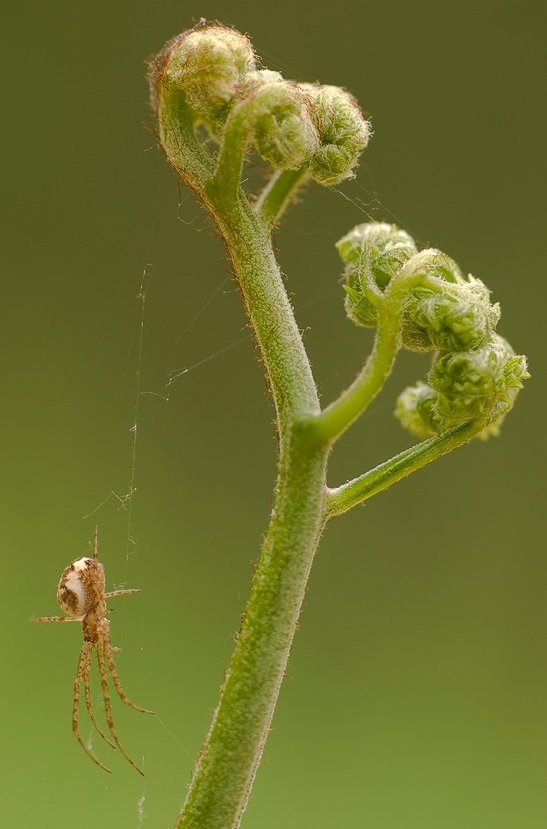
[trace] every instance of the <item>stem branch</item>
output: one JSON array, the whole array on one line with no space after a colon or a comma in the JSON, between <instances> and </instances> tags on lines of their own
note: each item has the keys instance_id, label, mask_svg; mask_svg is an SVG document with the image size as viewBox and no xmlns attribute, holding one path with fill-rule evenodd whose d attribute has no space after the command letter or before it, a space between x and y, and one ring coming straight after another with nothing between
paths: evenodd
<instances>
[{"instance_id":1,"label":"stem branch","mask_svg":"<svg viewBox=\"0 0 547 829\"><path fill-rule=\"evenodd\" d=\"M472 439L484 426L483 421L468 421L440 435L428 439L406 450L362 475L334 489L329 489L327 500L327 518L331 518L342 514L389 487L403 478Z\"/></svg>"},{"instance_id":2,"label":"stem branch","mask_svg":"<svg viewBox=\"0 0 547 829\"><path fill-rule=\"evenodd\" d=\"M296 170L279 170L275 172L261 192L255 206L255 210L267 227L273 227L288 206L298 190L305 182L308 174L304 167Z\"/></svg>"},{"instance_id":3,"label":"stem branch","mask_svg":"<svg viewBox=\"0 0 547 829\"><path fill-rule=\"evenodd\" d=\"M222 143L217 162L215 174L210 186L217 201L222 203L230 210L239 193L241 174L249 137L252 131L253 117L253 111L249 102L245 101L234 108L227 121L223 135Z\"/></svg>"},{"instance_id":4,"label":"stem branch","mask_svg":"<svg viewBox=\"0 0 547 829\"><path fill-rule=\"evenodd\" d=\"M321 412L314 425L319 438L325 441L335 441L368 406L383 386L392 369L395 358L400 347L403 301L408 291L417 283L426 281L424 274L410 271L403 267L392 280L383 295L379 294L378 324L373 349L363 368L351 385L332 403ZM371 273L366 273L365 278L370 284L374 283Z\"/></svg>"}]
</instances>

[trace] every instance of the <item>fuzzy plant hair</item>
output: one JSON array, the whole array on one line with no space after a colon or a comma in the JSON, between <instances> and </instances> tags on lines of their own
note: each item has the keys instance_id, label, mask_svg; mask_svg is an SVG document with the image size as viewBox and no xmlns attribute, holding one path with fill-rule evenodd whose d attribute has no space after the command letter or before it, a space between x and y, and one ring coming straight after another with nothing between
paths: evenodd
<instances>
[{"instance_id":1,"label":"fuzzy plant hair","mask_svg":"<svg viewBox=\"0 0 547 829\"><path fill-rule=\"evenodd\" d=\"M286 666L316 548L326 523L474 437L496 436L527 375L526 362L497 331L500 309L481 280L463 273L450 257L435 249L420 250L406 231L384 223L359 224L336 244L344 266L344 298L348 316L357 325L376 329L373 349L352 383L331 403L322 407L312 371L272 247L271 231L306 182L331 186L354 176L361 155L371 138L371 126L352 95L340 87L289 80L260 66L248 37L225 25L202 23L172 39L151 63L149 78L159 144L181 181L193 190L218 227L246 307L277 414L278 472L273 509L230 665L213 719L176 824L179 829L236 829L240 824L264 747ZM395 411L400 423L420 440L403 452L338 487L327 485L327 462L338 439L365 410L384 385L400 349L432 353L432 365L426 378L400 393ZM243 185L245 164L251 153L262 158L269 177L259 193L248 192Z\"/></svg>"}]
</instances>

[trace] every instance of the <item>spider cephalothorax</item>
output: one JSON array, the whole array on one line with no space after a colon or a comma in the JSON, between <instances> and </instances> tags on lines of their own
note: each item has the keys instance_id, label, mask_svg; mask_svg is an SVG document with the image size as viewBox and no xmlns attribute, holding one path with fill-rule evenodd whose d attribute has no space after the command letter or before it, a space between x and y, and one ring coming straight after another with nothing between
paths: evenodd
<instances>
[{"instance_id":1,"label":"spider cephalothorax","mask_svg":"<svg viewBox=\"0 0 547 829\"><path fill-rule=\"evenodd\" d=\"M74 688L72 723L73 733L82 747L93 761L104 770L111 771L101 763L82 739L78 728L80 689L83 681L86 706L91 720L97 731L112 748L118 747L123 755L139 773L144 774L126 752L120 742L113 721L107 676L110 672L116 691L123 702L134 709L146 713L154 713L135 704L127 697L121 685L114 661L114 650L110 638L109 622L106 617L107 612L106 599L139 592L137 588L123 589L105 593L105 574L103 565L98 559L98 535L96 530L92 557L81 557L71 562L62 573L57 590L57 600L67 616L39 617L33 621L49 622L82 621L84 643L81 648ZM107 738L96 719L91 701L90 680L91 653L96 648L107 722L114 744Z\"/></svg>"}]
</instances>

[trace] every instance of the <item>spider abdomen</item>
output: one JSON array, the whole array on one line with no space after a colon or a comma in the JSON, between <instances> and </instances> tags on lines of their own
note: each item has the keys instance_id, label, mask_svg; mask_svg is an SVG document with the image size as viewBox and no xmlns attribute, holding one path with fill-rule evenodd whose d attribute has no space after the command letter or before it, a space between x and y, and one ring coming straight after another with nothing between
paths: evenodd
<instances>
[{"instance_id":1,"label":"spider abdomen","mask_svg":"<svg viewBox=\"0 0 547 829\"><path fill-rule=\"evenodd\" d=\"M62 573L57 590L57 598L60 605L67 615L75 618L85 616L97 603L105 588L104 568L100 562L88 557L82 557L71 562Z\"/></svg>"}]
</instances>

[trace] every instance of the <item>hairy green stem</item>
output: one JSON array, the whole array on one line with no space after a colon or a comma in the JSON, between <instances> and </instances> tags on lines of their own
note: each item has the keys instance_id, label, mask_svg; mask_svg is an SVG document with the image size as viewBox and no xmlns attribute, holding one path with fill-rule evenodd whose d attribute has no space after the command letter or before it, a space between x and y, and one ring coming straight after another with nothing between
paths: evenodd
<instances>
[{"instance_id":1,"label":"hairy green stem","mask_svg":"<svg viewBox=\"0 0 547 829\"><path fill-rule=\"evenodd\" d=\"M275 172L260 194L255 205L255 210L267 227L273 227L294 198L297 192L306 181L308 174L306 169L302 168L295 170L279 170Z\"/></svg>"},{"instance_id":2,"label":"hairy green stem","mask_svg":"<svg viewBox=\"0 0 547 829\"><path fill-rule=\"evenodd\" d=\"M377 330L373 349L362 370L353 382L339 398L322 411L316 422L317 433L325 440L334 440L364 411L381 389L391 370L398 350L400 325L399 315L390 315L386 314L381 317Z\"/></svg>"},{"instance_id":3,"label":"hairy green stem","mask_svg":"<svg viewBox=\"0 0 547 829\"><path fill-rule=\"evenodd\" d=\"M212 209L225 240L227 252L238 281L266 370L280 425L280 434L282 441L288 429L297 422L319 414L319 400L310 365L273 250L269 233L257 217L241 190L234 209L222 201L222 196L216 189Z\"/></svg>"},{"instance_id":4,"label":"hairy green stem","mask_svg":"<svg viewBox=\"0 0 547 829\"><path fill-rule=\"evenodd\" d=\"M389 487L400 480L472 439L483 428L484 423L476 421L468 421L440 435L429 438L399 454L362 475L336 488L329 489L327 500L327 518L331 518L342 514Z\"/></svg>"},{"instance_id":5,"label":"hairy green stem","mask_svg":"<svg viewBox=\"0 0 547 829\"><path fill-rule=\"evenodd\" d=\"M427 282L427 277L420 273L410 272L403 267L393 279L383 295L379 291L375 299L378 304L378 322L373 349L362 369L353 382L335 401L325 408L315 420L314 426L320 439L334 441L348 428L353 421L363 413L383 386L391 371L398 351L401 345L401 322L405 295L414 285ZM373 284L372 275L365 274L368 281Z\"/></svg>"},{"instance_id":6,"label":"hairy green stem","mask_svg":"<svg viewBox=\"0 0 547 829\"><path fill-rule=\"evenodd\" d=\"M217 201L230 211L239 193L241 173L248 139L252 131L253 117L253 110L251 104L247 101L235 107L227 121L223 134L222 144L219 154L214 179L211 185L211 189L217 196Z\"/></svg>"},{"instance_id":7,"label":"hairy green stem","mask_svg":"<svg viewBox=\"0 0 547 829\"><path fill-rule=\"evenodd\" d=\"M237 145L220 156L215 175L196 144L183 103L173 112L166 105L159 112L160 135L170 161L185 181L196 190L219 225L255 334L277 412L280 443L279 471L273 515L257 567L238 640L214 718L194 771L191 785L177 821L179 829L238 829L262 752L281 685L309 573L325 517L327 448L311 438L304 425L319 414L319 402L312 372L273 251L267 225L257 216L237 183L242 163ZM243 124L235 120L233 135L244 141Z\"/></svg>"},{"instance_id":8,"label":"hairy green stem","mask_svg":"<svg viewBox=\"0 0 547 829\"><path fill-rule=\"evenodd\" d=\"M168 159L175 168L185 183L201 195L203 189L212 176L214 168L212 159L207 154L195 137L194 128L195 115L188 106L184 95L180 90L165 88L159 100L157 116L160 141Z\"/></svg>"},{"instance_id":9,"label":"hairy green stem","mask_svg":"<svg viewBox=\"0 0 547 829\"><path fill-rule=\"evenodd\" d=\"M326 452L293 435L283 450L273 516L261 553L236 646L209 733L195 769L189 792L176 825L182 829L236 829L239 825L262 752L283 678L312 562L324 520Z\"/></svg>"}]
</instances>

